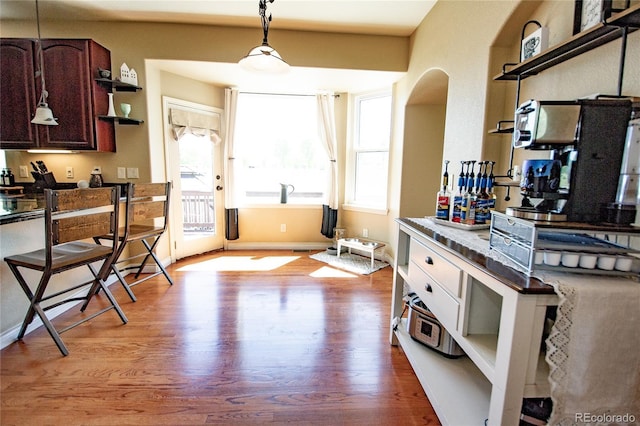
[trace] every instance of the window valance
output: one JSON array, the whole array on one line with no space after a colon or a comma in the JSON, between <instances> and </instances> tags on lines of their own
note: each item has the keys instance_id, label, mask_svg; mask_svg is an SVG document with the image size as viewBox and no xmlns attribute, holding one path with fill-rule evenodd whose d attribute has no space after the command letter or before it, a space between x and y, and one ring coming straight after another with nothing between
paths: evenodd
<instances>
[{"instance_id":1,"label":"window valance","mask_svg":"<svg viewBox=\"0 0 640 426\"><path fill-rule=\"evenodd\" d=\"M171 108L169 117L172 130L177 141L185 134L192 134L198 136L209 136L212 142L216 144L221 142L220 133L220 114L205 114L193 111L184 110L175 108Z\"/></svg>"}]
</instances>

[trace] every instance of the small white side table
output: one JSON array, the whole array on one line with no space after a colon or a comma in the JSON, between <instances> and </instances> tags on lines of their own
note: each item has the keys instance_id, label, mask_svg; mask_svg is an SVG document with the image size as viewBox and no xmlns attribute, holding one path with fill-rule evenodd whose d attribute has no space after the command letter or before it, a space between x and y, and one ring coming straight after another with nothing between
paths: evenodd
<instances>
[{"instance_id":1,"label":"small white side table","mask_svg":"<svg viewBox=\"0 0 640 426\"><path fill-rule=\"evenodd\" d=\"M347 247L350 254L352 248L363 251L371 255L371 268L374 269L374 258L375 250L384 247L385 244L383 243L368 240L364 240L357 238L343 238L338 240L337 245L337 257L340 257L342 247Z\"/></svg>"}]
</instances>

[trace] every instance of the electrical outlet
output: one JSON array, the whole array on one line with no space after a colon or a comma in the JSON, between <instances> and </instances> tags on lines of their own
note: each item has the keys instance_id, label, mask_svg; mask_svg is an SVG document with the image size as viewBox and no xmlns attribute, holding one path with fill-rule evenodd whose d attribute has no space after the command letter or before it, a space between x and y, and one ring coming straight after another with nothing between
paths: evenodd
<instances>
[{"instance_id":1,"label":"electrical outlet","mask_svg":"<svg viewBox=\"0 0 640 426\"><path fill-rule=\"evenodd\" d=\"M367 236L368 238L368 230L367 228L363 228L362 232L362 236L366 238Z\"/></svg>"},{"instance_id":2,"label":"electrical outlet","mask_svg":"<svg viewBox=\"0 0 640 426\"><path fill-rule=\"evenodd\" d=\"M102 174L102 171L101 166L94 166L93 169L93 171L95 171L100 174Z\"/></svg>"},{"instance_id":3,"label":"electrical outlet","mask_svg":"<svg viewBox=\"0 0 640 426\"><path fill-rule=\"evenodd\" d=\"M138 168L134 167L129 167L131 168L127 168L126 171L127 178L135 179L139 178L139 172Z\"/></svg>"},{"instance_id":4,"label":"electrical outlet","mask_svg":"<svg viewBox=\"0 0 640 426\"><path fill-rule=\"evenodd\" d=\"M126 168L124 167L117 167L117 178L120 179L126 179Z\"/></svg>"},{"instance_id":5,"label":"electrical outlet","mask_svg":"<svg viewBox=\"0 0 640 426\"><path fill-rule=\"evenodd\" d=\"M280 232L286 232L286 224L281 224L280 228Z\"/></svg>"},{"instance_id":6,"label":"electrical outlet","mask_svg":"<svg viewBox=\"0 0 640 426\"><path fill-rule=\"evenodd\" d=\"M66 166L66 178L70 179L74 178L74 171L72 166Z\"/></svg>"},{"instance_id":7,"label":"electrical outlet","mask_svg":"<svg viewBox=\"0 0 640 426\"><path fill-rule=\"evenodd\" d=\"M24 178L28 177L28 169L26 165L20 165L19 168L19 177Z\"/></svg>"}]
</instances>

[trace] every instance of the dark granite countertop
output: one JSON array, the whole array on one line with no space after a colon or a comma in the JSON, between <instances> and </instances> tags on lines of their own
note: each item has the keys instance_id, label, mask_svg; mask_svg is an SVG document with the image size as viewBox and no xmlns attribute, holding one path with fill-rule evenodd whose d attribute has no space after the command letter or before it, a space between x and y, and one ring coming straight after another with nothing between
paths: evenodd
<instances>
[{"instance_id":1,"label":"dark granite countertop","mask_svg":"<svg viewBox=\"0 0 640 426\"><path fill-rule=\"evenodd\" d=\"M475 266L480 267L497 280L515 290L521 293L530 294L554 294L553 287L534 277L531 277L519 271L501 263L444 236L429 228L423 226L409 218L398 218L398 222L431 239L451 250Z\"/></svg>"},{"instance_id":2,"label":"dark granite countertop","mask_svg":"<svg viewBox=\"0 0 640 426\"><path fill-rule=\"evenodd\" d=\"M43 194L32 194L8 195L0 195L0 225L39 218L44 216L45 203Z\"/></svg>"}]
</instances>

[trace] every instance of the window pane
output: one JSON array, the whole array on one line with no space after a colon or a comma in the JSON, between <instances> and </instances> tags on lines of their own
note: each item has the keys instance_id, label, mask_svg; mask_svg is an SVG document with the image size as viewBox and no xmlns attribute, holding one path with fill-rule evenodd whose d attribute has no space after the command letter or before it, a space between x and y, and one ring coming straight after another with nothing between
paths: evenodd
<instances>
[{"instance_id":1,"label":"window pane","mask_svg":"<svg viewBox=\"0 0 640 426\"><path fill-rule=\"evenodd\" d=\"M357 148L378 148L387 149L389 143L390 131L391 107L391 100L390 96L382 96L380 97L364 98L360 100L359 107L359 127Z\"/></svg>"},{"instance_id":2,"label":"window pane","mask_svg":"<svg viewBox=\"0 0 640 426\"><path fill-rule=\"evenodd\" d=\"M316 107L315 97L239 93L235 135L240 163L242 167L242 192L250 202L279 202L281 184L291 184L296 188L289 198L292 202L320 201L326 185L325 171L328 167L327 156L317 136Z\"/></svg>"},{"instance_id":3,"label":"window pane","mask_svg":"<svg viewBox=\"0 0 640 426\"><path fill-rule=\"evenodd\" d=\"M213 174L214 152L213 145L208 136L197 137L192 134L185 134L180 139L178 143L180 159L181 200L183 213L183 229L185 238L195 235L209 234L213 235L216 233Z\"/></svg>"},{"instance_id":4,"label":"window pane","mask_svg":"<svg viewBox=\"0 0 640 426\"><path fill-rule=\"evenodd\" d=\"M384 207L386 203L388 164L388 152L361 152L356 154L355 193L355 202L372 206Z\"/></svg>"}]
</instances>

